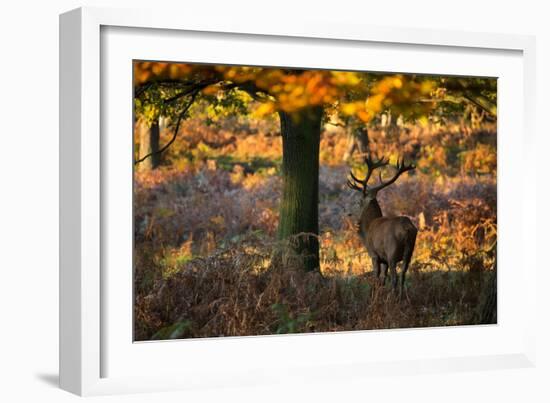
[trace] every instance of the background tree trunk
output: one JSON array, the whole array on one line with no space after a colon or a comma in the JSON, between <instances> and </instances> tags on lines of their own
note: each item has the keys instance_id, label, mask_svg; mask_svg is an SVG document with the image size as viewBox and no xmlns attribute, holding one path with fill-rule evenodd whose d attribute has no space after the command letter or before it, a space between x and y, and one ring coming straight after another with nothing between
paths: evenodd
<instances>
[{"instance_id":1,"label":"background tree trunk","mask_svg":"<svg viewBox=\"0 0 550 403\"><path fill-rule=\"evenodd\" d=\"M480 324L497 324L497 277L496 262L495 264L495 268L490 274L490 278L488 283L484 291L481 305L480 306Z\"/></svg>"},{"instance_id":2,"label":"background tree trunk","mask_svg":"<svg viewBox=\"0 0 550 403\"><path fill-rule=\"evenodd\" d=\"M160 165L160 153L158 155L160 136L159 120L155 120L150 127L142 120L138 120L137 124L137 128L139 135L139 145L138 160L150 154L150 156L138 164L138 169L141 171L146 171L154 169Z\"/></svg>"},{"instance_id":3,"label":"background tree trunk","mask_svg":"<svg viewBox=\"0 0 550 403\"><path fill-rule=\"evenodd\" d=\"M279 239L288 239L294 235L305 233L319 235L318 213L319 163L319 153L321 122L323 111L322 107L310 107L291 113L280 111L279 113L283 145L283 164L282 168L283 182L283 192L281 200L278 234ZM305 270L319 270L319 244L318 237L304 234L294 238L292 244L296 252L303 257L303 266Z\"/></svg>"},{"instance_id":4,"label":"background tree trunk","mask_svg":"<svg viewBox=\"0 0 550 403\"><path fill-rule=\"evenodd\" d=\"M344 162L348 162L352 157L356 150L363 157L361 158L365 158L369 152L369 136L367 127L363 126L354 129L349 133L348 138L346 152L344 153L343 160Z\"/></svg>"},{"instance_id":5,"label":"background tree trunk","mask_svg":"<svg viewBox=\"0 0 550 403\"><path fill-rule=\"evenodd\" d=\"M388 111L382 114L381 113L381 118L380 125L382 129L382 135L385 137L390 137L392 133L392 115L390 110L388 110Z\"/></svg>"}]
</instances>

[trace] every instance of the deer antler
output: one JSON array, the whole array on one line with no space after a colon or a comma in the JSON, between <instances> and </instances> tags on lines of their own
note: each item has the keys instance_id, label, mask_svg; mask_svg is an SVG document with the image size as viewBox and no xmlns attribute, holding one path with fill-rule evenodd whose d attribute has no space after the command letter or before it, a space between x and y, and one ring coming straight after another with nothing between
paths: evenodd
<instances>
[{"instance_id":1,"label":"deer antler","mask_svg":"<svg viewBox=\"0 0 550 403\"><path fill-rule=\"evenodd\" d=\"M397 170L393 176L388 181L383 181L381 173L379 175L379 185L369 187L369 190L376 192L388 186L397 180L398 177L403 173L411 170L416 168L414 164L405 164L404 158L402 158L397 160L395 167Z\"/></svg>"},{"instance_id":2,"label":"deer antler","mask_svg":"<svg viewBox=\"0 0 550 403\"><path fill-rule=\"evenodd\" d=\"M371 159L369 156L365 158L365 162L368 168L367 176L363 179L358 179L350 169L350 175L354 182L353 182L348 179L347 184L351 189L362 191L364 195L369 188L367 184L371 176L375 169L385 166L389 163L389 160L383 157L379 159L375 160Z\"/></svg>"}]
</instances>

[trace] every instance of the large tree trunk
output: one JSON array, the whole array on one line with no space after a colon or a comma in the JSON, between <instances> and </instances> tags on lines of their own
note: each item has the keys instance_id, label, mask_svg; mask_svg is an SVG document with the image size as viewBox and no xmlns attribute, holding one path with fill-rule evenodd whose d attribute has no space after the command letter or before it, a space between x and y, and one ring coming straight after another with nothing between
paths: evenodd
<instances>
[{"instance_id":1,"label":"large tree trunk","mask_svg":"<svg viewBox=\"0 0 550 403\"><path fill-rule=\"evenodd\" d=\"M159 146L160 134L159 121L155 120L150 127L144 122L142 120L138 120L139 144L138 161L148 155L148 157L137 165L140 171L146 171L154 169L159 166L160 162Z\"/></svg>"},{"instance_id":2,"label":"large tree trunk","mask_svg":"<svg viewBox=\"0 0 550 403\"><path fill-rule=\"evenodd\" d=\"M317 236L319 232L318 215L319 163L319 152L321 125L323 111L322 107L311 107L294 112L279 112L283 145L283 164L282 168L283 180L283 192L281 201L278 234L279 239L291 239L295 252L300 255L304 270L319 270L319 242Z\"/></svg>"}]
</instances>

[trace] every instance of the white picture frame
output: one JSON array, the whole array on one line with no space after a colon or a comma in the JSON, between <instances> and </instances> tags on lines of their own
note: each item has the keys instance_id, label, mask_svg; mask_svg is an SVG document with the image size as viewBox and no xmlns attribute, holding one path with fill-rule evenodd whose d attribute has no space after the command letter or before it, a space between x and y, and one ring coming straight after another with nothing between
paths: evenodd
<instances>
[{"instance_id":1,"label":"white picture frame","mask_svg":"<svg viewBox=\"0 0 550 403\"><path fill-rule=\"evenodd\" d=\"M533 366L535 361L535 281L526 281L536 276L535 253L525 253L535 234L536 219L533 192L508 192L506 184L521 182L526 190L536 188L536 176L514 176L512 168L534 156L535 41L528 36L363 26L313 21L283 25L267 20L246 20L182 17L159 10L122 10L98 8L82 8L60 15L60 384L62 388L80 395L145 392L220 386L237 386L325 379L351 379L359 376L523 367ZM124 150L125 142L112 142L105 134L125 121L131 104L112 103L132 94L124 92L126 83L104 86L106 77L131 58L142 58L131 44L132 36L139 35L144 48L170 49L169 41L177 41L189 32L202 46L216 46L215 41L249 40L246 46L258 45L258 49L241 59L251 64L275 65L261 46L282 46L295 52L296 64L317 67L322 63L302 50L315 44L344 52L347 46L372 52L395 48L397 52L421 52L434 66L432 72L436 73L468 52L490 64L497 58L510 56L509 80L510 86L499 89L499 325L473 328L427 329L263 337L254 337L146 343L134 343L127 336L127 323L121 315L128 312L128 297L115 302L112 292L129 277L111 277L106 268L112 252L105 240L110 221L124 216L122 224L128 229L128 215L108 214L116 187L120 187L117 177L124 179L127 168L111 159L115 150ZM379 350L378 356L372 350L367 358L356 351L373 342L399 344L403 338L423 340L417 352ZM517 261L522 273L512 279L521 285L523 297L514 307L502 298L513 276L506 266ZM136 370L136 362L150 363L165 363L156 375ZM502 115L515 106L500 98L517 94L521 103L517 116ZM510 219L507 198L521 203L521 215ZM185 53L179 55L159 51L157 58L177 61L186 60ZM462 340L462 346L446 352L443 347L445 340ZM187 356L186 365L170 363L168 357L179 354ZM204 61L232 63L219 47L219 55ZM501 240L518 245L514 252L501 250ZM450 60L439 59L435 65L433 52L447 52ZM430 71L430 66L410 64L402 68ZM463 66L465 73L475 71L481 76L484 68ZM514 127L523 135L516 137L505 137ZM121 58L121 64L111 65L104 58ZM320 349L328 352L321 361L314 353ZM486 340L475 347L467 341L479 338ZM487 349L490 339L503 341ZM125 252L117 252L121 261L128 261ZM341 61L333 67L354 67ZM155 59L153 51L144 58ZM294 353L279 359L287 351ZM113 35L107 42L105 34ZM156 42L148 41L152 34Z\"/></svg>"}]
</instances>

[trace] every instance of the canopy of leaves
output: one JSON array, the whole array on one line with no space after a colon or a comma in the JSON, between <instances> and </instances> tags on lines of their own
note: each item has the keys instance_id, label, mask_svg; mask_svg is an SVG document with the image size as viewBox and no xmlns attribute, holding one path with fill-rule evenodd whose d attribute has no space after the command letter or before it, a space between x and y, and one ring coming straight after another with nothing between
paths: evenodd
<instances>
[{"instance_id":1,"label":"canopy of leaves","mask_svg":"<svg viewBox=\"0 0 550 403\"><path fill-rule=\"evenodd\" d=\"M149 122L161 116L177 116L185 106L184 101L190 96L206 100L211 107L206 120L215 120L219 115L244 114L253 102L255 116L264 116L279 111L291 112L311 106L324 106L327 112L345 120L350 118L367 123L383 111L391 110L407 119L426 116L437 108L462 109L468 102L496 117L496 79L464 78L340 71L195 64L141 61L134 63L135 106L137 115L145 118Z\"/></svg>"}]
</instances>

